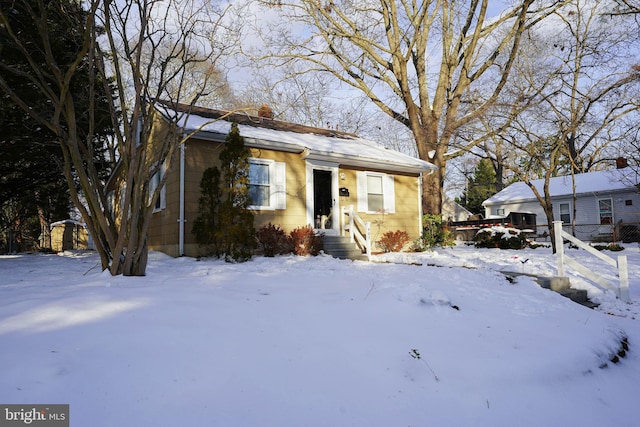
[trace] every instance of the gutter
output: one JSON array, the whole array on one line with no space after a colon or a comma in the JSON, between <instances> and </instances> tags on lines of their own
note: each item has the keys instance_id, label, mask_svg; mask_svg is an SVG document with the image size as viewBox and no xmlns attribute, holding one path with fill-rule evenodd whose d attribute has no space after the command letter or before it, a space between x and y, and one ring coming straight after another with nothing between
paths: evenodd
<instances>
[{"instance_id":1,"label":"gutter","mask_svg":"<svg viewBox=\"0 0 640 427\"><path fill-rule=\"evenodd\" d=\"M433 173L437 168L436 166L416 158L414 163L401 163L396 161L362 157L355 157L350 155L338 153L316 151L306 148L301 154L302 160L311 160L328 161L342 165L349 166L388 171L420 174L426 171L428 175ZM418 164L423 162L423 165Z\"/></svg>"}]
</instances>

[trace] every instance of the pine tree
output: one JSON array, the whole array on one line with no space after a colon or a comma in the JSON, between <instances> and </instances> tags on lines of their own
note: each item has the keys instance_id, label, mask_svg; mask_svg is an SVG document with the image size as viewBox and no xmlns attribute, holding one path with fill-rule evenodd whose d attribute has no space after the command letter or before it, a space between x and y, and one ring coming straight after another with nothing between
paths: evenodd
<instances>
[{"instance_id":1,"label":"pine tree","mask_svg":"<svg viewBox=\"0 0 640 427\"><path fill-rule=\"evenodd\" d=\"M37 241L41 229L47 230L49 221L68 218L71 205L68 182L63 174L63 155L54 132L32 118L5 93L0 93L0 252L3 246L12 250L30 249L36 244L26 244ZM43 29L32 20L32 13L47 12L42 15L51 45L51 55L62 73L66 72L66 67L76 59L76 54L84 39L86 11L75 0L51 0L41 4L31 1L1 2L0 11L8 26L0 25L0 77L12 91L19 93L23 101L40 114L48 117L56 115L55 110L43 95L26 56L10 38L9 28L30 48L29 57L39 68L43 76L48 76L46 51L41 39ZM88 63L84 63L72 78L70 90L78 101L77 109L84 112L78 122L79 132L87 142L96 164L100 164L100 178L104 178L106 169L104 138L111 133L112 126L104 93L104 87L100 81L96 82L94 97L90 99L90 93L87 83L90 70ZM53 78L44 78L47 90L54 92L58 89ZM90 131L89 109L95 118L91 131L97 137L92 140L86 136ZM24 229L23 224L35 224Z\"/></svg>"},{"instance_id":2,"label":"pine tree","mask_svg":"<svg viewBox=\"0 0 640 427\"><path fill-rule=\"evenodd\" d=\"M217 214L220 203L220 170L216 167L210 167L204 171L200 182L201 196L199 200L199 215L195 221L191 232L195 235L196 241L203 249L206 254L220 256L217 252L218 245L216 239L216 234Z\"/></svg>"},{"instance_id":3,"label":"pine tree","mask_svg":"<svg viewBox=\"0 0 640 427\"><path fill-rule=\"evenodd\" d=\"M473 176L468 178L467 182L467 186L460 200L462 205L472 213L484 213L482 202L497 193L496 186L497 182L496 175L491 163L489 159L482 159L477 163Z\"/></svg>"},{"instance_id":4,"label":"pine tree","mask_svg":"<svg viewBox=\"0 0 640 427\"><path fill-rule=\"evenodd\" d=\"M220 154L221 169L215 167L207 169L203 174L201 184L200 213L194 224L193 231L199 244L204 248L207 254L219 257L224 256L227 261L244 261L250 258L257 244L255 235L254 220L253 214L248 208L250 204L249 189L249 160L250 153L244 144L244 140L240 134L237 124L233 123L225 141L225 147Z\"/></svg>"}]
</instances>

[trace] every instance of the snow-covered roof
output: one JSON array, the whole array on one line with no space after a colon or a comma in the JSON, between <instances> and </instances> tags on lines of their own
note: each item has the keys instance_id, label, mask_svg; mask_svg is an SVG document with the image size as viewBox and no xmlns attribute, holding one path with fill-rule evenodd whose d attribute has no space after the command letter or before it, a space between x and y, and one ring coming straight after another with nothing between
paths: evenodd
<instances>
[{"instance_id":1,"label":"snow-covered roof","mask_svg":"<svg viewBox=\"0 0 640 427\"><path fill-rule=\"evenodd\" d=\"M188 132L197 131L195 137L217 139L228 134L233 121L237 122L240 133L244 138L246 146L300 153L303 159L328 161L346 165L416 173L438 169L431 163L385 147L373 141L361 138L356 135L329 129L323 129L289 123L265 118L249 116L245 114L232 114L224 118L219 111L200 108L192 108L190 114L177 115L168 109L163 114L167 117L177 117L178 125Z\"/></svg>"},{"instance_id":2,"label":"snow-covered roof","mask_svg":"<svg viewBox=\"0 0 640 427\"><path fill-rule=\"evenodd\" d=\"M574 175L577 195L617 192L622 191L633 191L640 181L638 175L630 168L620 169L590 172ZM483 202L483 205L490 205L508 202L516 202L534 200L535 196L530 187L525 182L516 182L496 194ZM573 186L571 176L551 177L549 184L549 190L551 197L569 196L573 194ZM530 181L542 195L543 190L544 179Z\"/></svg>"}]
</instances>

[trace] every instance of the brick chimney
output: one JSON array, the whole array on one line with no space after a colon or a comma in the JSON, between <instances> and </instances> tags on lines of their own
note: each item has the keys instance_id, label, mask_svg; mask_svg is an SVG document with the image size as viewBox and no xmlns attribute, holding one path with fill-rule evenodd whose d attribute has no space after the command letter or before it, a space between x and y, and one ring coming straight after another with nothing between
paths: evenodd
<instances>
[{"instance_id":1,"label":"brick chimney","mask_svg":"<svg viewBox=\"0 0 640 427\"><path fill-rule=\"evenodd\" d=\"M619 169L623 169L627 167L628 165L627 159L623 157L619 157L617 158L616 159L616 168Z\"/></svg>"},{"instance_id":2,"label":"brick chimney","mask_svg":"<svg viewBox=\"0 0 640 427\"><path fill-rule=\"evenodd\" d=\"M258 110L258 117L273 119L273 110L267 104L263 104Z\"/></svg>"}]
</instances>

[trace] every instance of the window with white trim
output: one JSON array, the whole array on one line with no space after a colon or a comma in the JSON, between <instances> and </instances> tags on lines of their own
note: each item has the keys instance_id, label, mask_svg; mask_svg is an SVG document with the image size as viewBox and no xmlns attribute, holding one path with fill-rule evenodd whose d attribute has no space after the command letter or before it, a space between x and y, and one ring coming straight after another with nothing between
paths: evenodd
<instances>
[{"instance_id":1,"label":"window with white trim","mask_svg":"<svg viewBox=\"0 0 640 427\"><path fill-rule=\"evenodd\" d=\"M560 220L565 224L570 224L571 222L571 214L570 203L560 203L559 206Z\"/></svg>"},{"instance_id":2,"label":"window with white trim","mask_svg":"<svg viewBox=\"0 0 640 427\"><path fill-rule=\"evenodd\" d=\"M249 158L249 193L251 201L249 208L254 209L263 209L267 210L286 209L286 167L285 163L265 159Z\"/></svg>"},{"instance_id":3,"label":"window with white trim","mask_svg":"<svg viewBox=\"0 0 640 427\"><path fill-rule=\"evenodd\" d=\"M612 199L599 199L598 202L598 208L599 212L600 224L613 224L613 208Z\"/></svg>"},{"instance_id":4,"label":"window with white trim","mask_svg":"<svg viewBox=\"0 0 640 427\"><path fill-rule=\"evenodd\" d=\"M150 203L154 193L160 184L161 181L164 174L164 166L157 172L151 177L149 184L149 203ZM163 185L160 191L160 193L155 203L154 208L154 212L159 211L166 208L166 185Z\"/></svg>"},{"instance_id":5,"label":"window with white trim","mask_svg":"<svg viewBox=\"0 0 640 427\"><path fill-rule=\"evenodd\" d=\"M394 176L382 173L372 172L357 172L357 186L358 212L379 213L395 213L395 201Z\"/></svg>"},{"instance_id":6,"label":"window with white trim","mask_svg":"<svg viewBox=\"0 0 640 427\"><path fill-rule=\"evenodd\" d=\"M497 208L496 211L496 215L500 216L504 216L505 214L505 209L503 208Z\"/></svg>"},{"instance_id":7,"label":"window with white trim","mask_svg":"<svg viewBox=\"0 0 640 427\"><path fill-rule=\"evenodd\" d=\"M369 211L384 211L384 196L382 180L382 176L374 175L367 175L367 204Z\"/></svg>"}]
</instances>

